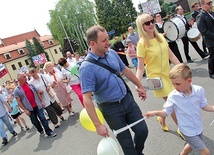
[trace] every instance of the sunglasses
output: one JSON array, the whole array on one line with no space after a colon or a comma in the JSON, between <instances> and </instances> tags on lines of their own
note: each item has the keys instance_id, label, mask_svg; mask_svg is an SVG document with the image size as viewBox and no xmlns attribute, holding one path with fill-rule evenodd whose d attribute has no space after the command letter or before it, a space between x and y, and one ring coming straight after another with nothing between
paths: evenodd
<instances>
[{"instance_id":1,"label":"sunglasses","mask_svg":"<svg viewBox=\"0 0 214 155\"><path fill-rule=\"evenodd\" d=\"M212 4L212 1L209 2L205 4L210 5Z\"/></svg>"},{"instance_id":2,"label":"sunglasses","mask_svg":"<svg viewBox=\"0 0 214 155\"><path fill-rule=\"evenodd\" d=\"M155 24L153 23L155 22L153 18L152 20L145 22L143 25L149 26L151 24Z\"/></svg>"}]
</instances>

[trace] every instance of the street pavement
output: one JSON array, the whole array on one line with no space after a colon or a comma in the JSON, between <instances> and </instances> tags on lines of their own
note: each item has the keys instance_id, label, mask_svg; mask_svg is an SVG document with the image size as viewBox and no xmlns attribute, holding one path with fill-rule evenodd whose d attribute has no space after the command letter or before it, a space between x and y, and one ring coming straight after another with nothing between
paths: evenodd
<instances>
[{"instance_id":1,"label":"street pavement","mask_svg":"<svg viewBox=\"0 0 214 155\"><path fill-rule=\"evenodd\" d=\"M14 125L15 129L19 136L14 137L7 131L9 142L6 146L0 146L0 154L9 155L17 154L18 155L51 155L56 155L60 154L67 155L97 155L97 147L99 143L103 137L100 136L93 132L87 130L82 127L79 120L79 114L82 109L82 107L76 95L72 92L72 96L74 100L72 103L75 111L75 116L69 117L67 112L64 112L63 115L66 119L65 121L60 121L60 126L58 129L54 129L53 125L49 122L50 126L57 134L57 136L53 138L41 137L40 135L32 125L28 117L24 113L23 115L28 124L31 129L28 131L21 131L19 125ZM160 127L159 123L156 120L156 116L146 120L148 127L149 131L149 135L146 142L144 152L145 155L178 155L182 149L186 142L180 138L177 133L177 127L169 116L166 120L166 122L169 128L169 132L163 132ZM195 50L194 50L190 44L190 55L194 61L194 63L190 63L188 64L192 70L193 74L193 84L201 85L205 90L207 99L210 104L214 105L213 99L213 92L214 80L209 78L207 67L207 59L202 60ZM132 90L136 100L140 107L143 113L149 110L156 110L161 109L164 102L164 100L155 98L152 91L147 91L147 97L146 101L142 101L138 98L137 94L134 90L134 85L126 79L125 79ZM214 113L211 113L202 111L202 115L204 128L204 140L212 155L214 155L214 124L211 126L209 126L214 118ZM184 62L186 62L183 50L183 44L179 39L178 42L179 48ZM190 155L199 155L199 152L193 151ZM115 139L115 137L110 129L109 132L110 136ZM121 148L119 154L123 155ZM201 40L198 41L201 48ZM132 70L135 74L135 70L132 66ZM145 83L145 78L142 79L143 83ZM131 67L132 65L129 59L130 65Z\"/></svg>"}]
</instances>

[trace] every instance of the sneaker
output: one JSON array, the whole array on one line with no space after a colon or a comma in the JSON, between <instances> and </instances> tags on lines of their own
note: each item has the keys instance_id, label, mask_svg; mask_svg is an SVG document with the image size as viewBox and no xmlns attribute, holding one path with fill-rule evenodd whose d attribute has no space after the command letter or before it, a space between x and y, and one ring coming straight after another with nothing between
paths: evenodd
<instances>
[{"instance_id":1,"label":"sneaker","mask_svg":"<svg viewBox=\"0 0 214 155\"><path fill-rule=\"evenodd\" d=\"M178 128L177 132L181 139L186 140L182 133L181 133L179 129Z\"/></svg>"},{"instance_id":2,"label":"sneaker","mask_svg":"<svg viewBox=\"0 0 214 155\"><path fill-rule=\"evenodd\" d=\"M24 128L27 130L31 129L27 126Z\"/></svg>"},{"instance_id":3,"label":"sneaker","mask_svg":"<svg viewBox=\"0 0 214 155\"><path fill-rule=\"evenodd\" d=\"M40 136L45 136L45 134L43 130L41 133L40 131Z\"/></svg>"},{"instance_id":4,"label":"sneaker","mask_svg":"<svg viewBox=\"0 0 214 155\"><path fill-rule=\"evenodd\" d=\"M21 131L24 131L24 127L21 127Z\"/></svg>"},{"instance_id":5,"label":"sneaker","mask_svg":"<svg viewBox=\"0 0 214 155\"><path fill-rule=\"evenodd\" d=\"M14 130L12 133L14 137L18 135Z\"/></svg>"},{"instance_id":6,"label":"sneaker","mask_svg":"<svg viewBox=\"0 0 214 155\"><path fill-rule=\"evenodd\" d=\"M56 137L57 135L57 134L52 132L52 133L49 134L48 137Z\"/></svg>"},{"instance_id":7,"label":"sneaker","mask_svg":"<svg viewBox=\"0 0 214 155\"><path fill-rule=\"evenodd\" d=\"M7 138L3 138L3 140L2 144L5 145L9 142L8 141Z\"/></svg>"},{"instance_id":8,"label":"sneaker","mask_svg":"<svg viewBox=\"0 0 214 155\"><path fill-rule=\"evenodd\" d=\"M68 115L73 116L75 115L74 112L69 112L71 113Z\"/></svg>"}]
</instances>

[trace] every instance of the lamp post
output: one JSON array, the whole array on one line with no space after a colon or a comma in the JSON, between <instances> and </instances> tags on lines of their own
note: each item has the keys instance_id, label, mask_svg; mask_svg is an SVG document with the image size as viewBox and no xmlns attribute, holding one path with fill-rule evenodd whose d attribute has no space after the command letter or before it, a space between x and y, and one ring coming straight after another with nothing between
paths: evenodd
<instances>
[{"instance_id":1,"label":"lamp post","mask_svg":"<svg viewBox=\"0 0 214 155\"><path fill-rule=\"evenodd\" d=\"M73 54L74 52L74 50L72 46L69 38L65 29L61 20L60 16L58 16L61 24L66 35L66 39L67 38L72 51Z\"/></svg>"}]
</instances>

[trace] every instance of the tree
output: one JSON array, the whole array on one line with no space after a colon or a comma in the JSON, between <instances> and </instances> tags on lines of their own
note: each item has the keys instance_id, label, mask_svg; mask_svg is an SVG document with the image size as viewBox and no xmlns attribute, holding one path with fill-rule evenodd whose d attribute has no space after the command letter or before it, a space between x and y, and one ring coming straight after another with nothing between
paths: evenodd
<instances>
[{"instance_id":1,"label":"tree","mask_svg":"<svg viewBox=\"0 0 214 155\"><path fill-rule=\"evenodd\" d=\"M127 31L128 26L132 24L135 20L137 15L137 13L135 9L131 0L95 0L97 16L99 25L103 26L108 31L115 30L115 35L119 35ZM110 38L112 37L111 35Z\"/></svg>"},{"instance_id":2,"label":"tree","mask_svg":"<svg viewBox=\"0 0 214 155\"><path fill-rule=\"evenodd\" d=\"M44 53L45 53L47 61L50 61L49 56L47 53L47 51L46 53L43 47L38 40L34 37L33 36L33 40L32 38L34 44L34 48L37 56L38 55Z\"/></svg>"},{"instance_id":3,"label":"tree","mask_svg":"<svg viewBox=\"0 0 214 155\"><path fill-rule=\"evenodd\" d=\"M112 0L114 12L115 15L113 16L114 18L113 22L114 21L115 23L116 35L119 35L127 31L127 28L133 24L137 16L137 13L135 9L131 0ZM118 17L120 17L120 20L118 20Z\"/></svg>"},{"instance_id":4,"label":"tree","mask_svg":"<svg viewBox=\"0 0 214 155\"><path fill-rule=\"evenodd\" d=\"M26 47L28 51L28 59L30 62L29 66L31 67L35 67L33 62L32 57L36 55L36 53L33 46L30 41L26 39L25 43L26 45Z\"/></svg>"},{"instance_id":5,"label":"tree","mask_svg":"<svg viewBox=\"0 0 214 155\"><path fill-rule=\"evenodd\" d=\"M87 48L83 42L84 35L86 30L93 25L95 25L97 20L94 11L95 13L94 7L94 3L88 0L60 0L57 4L55 9L54 10L50 10L50 16L51 20L50 21L47 25L51 32L54 39L59 41L62 46L63 44L63 39L69 37L76 40L80 46L81 48L81 52L82 52ZM62 24L60 21L61 18Z\"/></svg>"},{"instance_id":6,"label":"tree","mask_svg":"<svg viewBox=\"0 0 214 155\"><path fill-rule=\"evenodd\" d=\"M115 17L116 15L114 14L113 7L112 3L108 0L95 0L96 8L96 12L98 20L99 25L103 26L108 31L115 30L113 29L117 26L115 25L114 24Z\"/></svg>"}]
</instances>

